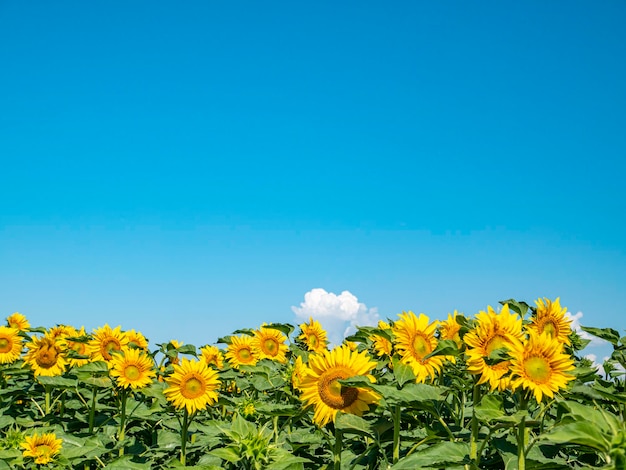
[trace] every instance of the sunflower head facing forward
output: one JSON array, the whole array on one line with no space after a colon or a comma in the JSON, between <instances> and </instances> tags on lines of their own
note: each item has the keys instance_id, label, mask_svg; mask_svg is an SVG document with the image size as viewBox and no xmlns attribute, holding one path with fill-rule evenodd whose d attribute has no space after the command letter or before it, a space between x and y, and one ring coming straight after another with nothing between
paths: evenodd
<instances>
[{"instance_id":1,"label":"sunflower head facing forward","mask_svg":"<svg viewBox=\"0 0 626 470\"><path fill-rule=\"evenodd\" d=\"M376 366L376 362L372 361L365 351L361 352L352 351L348 346L343 345L321 354L312 354L309 358L309 364L299 383L299 388L302 392L300 399L308 406L314 406L314 421L322 427L330 421L334 422L338 411L361 416L372 404L376 404L380 399L380 395L367 388L344 386L338 381L360 375L367 376L373 383L375 378L369 374Z\"/></svg>"},{"instance_id":2,"label":"sunflower head facing forward","mask_svg":"<svg viewBox=\"0 0 626 470\"><path fill-rule=\"evenodd\" d=\"M23 346L23 338L19 334L19 330L15 328L3 326L0 326L0 364L8 364L17 361L20 357Z\"/></svg>"},{"instance_id":3,"label":"sunflower head facing forward","mask_svg":"<svg viewBox=\"0 0 626 470\"><path fill-rule=\"evenodd\" d=\"M164 392L167 399L178 409L186 409L188 413L192 414L199 410L203 410L208 406L216 402L218 398L218 394L217 390L221 384L216 371L208 367L205 362L193 360L183 357L180 363L173 366L174 370L173 374L165 380L169 386Z\"/></svg>"},{"instance_id":4,"label":"sunflower head facing forward","mask_svg":"<svg viewBox=\"0 0 626 470\"><path fill-rule=\"evenodd\" d=\"M24 441L21 445L24 457L32 457L35 464L40 464L44 465L53 461L54 457L60 452L62 445L62 439L57 439L55 433L45 433L41 435L35 433L31 436L26 436Z\"/></svg>"}]
</instances>

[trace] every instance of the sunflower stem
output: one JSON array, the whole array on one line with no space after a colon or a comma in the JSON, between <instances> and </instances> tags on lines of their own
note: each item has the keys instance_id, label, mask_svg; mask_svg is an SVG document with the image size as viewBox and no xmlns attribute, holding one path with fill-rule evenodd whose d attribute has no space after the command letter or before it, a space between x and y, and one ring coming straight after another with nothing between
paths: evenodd
<instances>
[{"instance_id":1,"label":"sunflower stem","mask_svg":"<svg viewBox=\"0 0 626 470\"><path fill-rule=\"evenodd\" d=\"M333 450L334 456L334 470L341 470L341 463L342 441L342 430L335 426L335 435L334 452Z\"/></svg>"},{"instance_id":2,"label":"sunflower stem","mask_svg":"<svg viewBox=\"0 0 626 470\"><path fill-rule=\"evenodd\" d=\"M185 406L183 414L183 421L181 429L181 446L180 461L183 466L187 465L186 464L186 447L188 436L188 427L190 422L189 415L187 408Z\"/></svg>"},{"instance_id":3,"label":"sunflower stem","mask_svg":"<svg viewBox=\"0 0 626 470\"><path fill-rule=\"evenodd\" d=\"M125 439L126 414L126 408L127 396L126 389L122 388L120 392L120 421L118 437L118 441L121 442ZM124 446L122 446L119 451L120 456L124 455Z\"/></svg>"},{"instance_id":4,"label":"sunflower stem","mask_svg":"<svg viewBox=\"0 0 626 470\"><path fill-rule=\"evenodd\" d=\"M471 425L470 448L470 458L475 464L477 466L479 462L478 450L478 446L477 444L479 431L478 420L476 415L475 408L479 403L481 398L480 393L480 385L475 381L473 389L473 397Z\"/></svg>"},{"instance_id":5,"label":"sunflower stem","mask_svg":"<svg viewBox=\"0 0 626 470\"><path fill-rule=\"evenodd\" d=\"M517 451L518 455L518 470L525 470L525 463L526 449L527 439L526 418L525 414L521 419L518 429L517 443L518 447ZM526 411L528 402L528 400L526 395L523 391L520 395L520 410Z\"/></svg>"},{"instance_id":6,"label":"sunflower stem","mask_svg":"<svg viewBox=\"0 0 626 470\"><path fill-rule=\"evenodd\" d=\"M393 448L392 463L395 464L399 461L400 439L400 429L401 413L401 409L400 405L396 405L393 409L393 423L394 427L393 438Z\"/></svg>"},{"instance_id":7,"label":"sunflower stem","mask_svg":"<svg viewBox=\"0 0 626 470\"><path fill-rule=\"evenodd\" d=\"M44 386L45 390L45 414L46 416L50 413L51 409L51 387L50 385L46 385Z\"/></svg>"},{"instance_id":8,"label":"sunflower stem","mask_svg":"<svg viewBox=\"0 0 626 470\"><path fill-rule=\"evenodd\" d=\"M93 434L94 425L95 419L95 411L96 405L97 391L97 387L93 385L92 390L92 395L91 406L89 412L89 434Z\"/></svg>"}]
</instances>

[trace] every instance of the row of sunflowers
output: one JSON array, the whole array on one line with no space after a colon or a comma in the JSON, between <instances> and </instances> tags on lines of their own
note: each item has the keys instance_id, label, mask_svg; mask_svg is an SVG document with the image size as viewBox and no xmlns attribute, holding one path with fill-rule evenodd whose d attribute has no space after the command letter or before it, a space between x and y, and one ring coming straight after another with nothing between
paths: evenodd
<instances>
[{"instance_id":1,"label":"row of sunflowers","mask_svg":"<svg viewBox=\"0 0 626 470\"><path fill-rule=\"evenodd\" d=\"M571 320L558 300L538 299L533 306L512 299L468 317L455 311L443 322L408 311L372 327L361 327L341 344L331 347L321 324L312 319L296 328L288 324L264 324L256 329L241 329L213 344L198 348L174 340L151 347L141 332L106 325L89 332L72 326L32 327L24 315L14 312L0 329L0 468L95 468L299 469L518 468L626 468L626 395L624 375L626 342L614 329L582 328L612 344L612 355L601 370L580 354L588 342L571 328Z\"/></svg>"}]
</instances>

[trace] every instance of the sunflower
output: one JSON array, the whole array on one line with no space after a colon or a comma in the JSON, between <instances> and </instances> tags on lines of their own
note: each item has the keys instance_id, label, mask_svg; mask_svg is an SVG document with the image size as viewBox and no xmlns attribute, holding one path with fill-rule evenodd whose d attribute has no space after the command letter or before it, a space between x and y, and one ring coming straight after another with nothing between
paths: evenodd
<instances>
[{"instance_id":1,"label":"sunflower","mask_svg":"<svg viewBox=\"0 0 626 470\"><path fill-rule=\"evenodd\" d=\"M67 352L67 357L70 367L79 367L90 362L90 355L88 342L74 340L80 338L87 339L87 335L83 326L81 329L77 331L73 335L66 337L61 340L61 343L65 348ZM72 357L72 355L84 356L82 357Z\"/></svg>"},{"instance_id":2,"label":"sunflower","mask_svg":"<svg viewBox=\"0 0 626 470\"><path fill-rule=\"evenodd\" d=\"M9 364L14 362L20 358L21 353L23 346L23 339L19 335L19 329L4 326L0 326L0 364Z\"/></svg>"},{"instance_id":3,"label":"sunflower","mask_svg":"<svg viewBox=\"0 0 626 470\"><path fill-rule=\"evenodd\" d=\"M554 338L548 333L539 335L531 334L525 343L516 347L512 354L511 367L511 388L515 389L519 387L532 391L538 403L542 401L543 396L553 397L555 392L566 387L567 383L576 377L568 373L575 368L573 359L563 351L563 345L558 339Z\"/></svg>"},{"instance_id":4,"label":"sunflower","mask_svg":"<svg viewBox=\"0 0 626 470\"><path fill-rule=\"evenodd\" d=\"M311 316L308 323L300 324L301 334L296 338L301 341L306 345L308 350L313 352L320 353L327 349L328 340L327 337L327 332L323 329L321 324L317 320L313 320Z\"/></svg>"},{"instance_id":5,"label":"sunflower","mask_svg":"<svg viewBox=\"0 0 626 470\"><path fill-rule=\"evenodd\" d=\"M62 445L62 439L57 439L55 433L46 433L39 436L37 432L30 436L25 436L25 442L19 444L25 449L23 452L23 457L34 457L34 464L46 464L50 462L54 459L54 456L60 452Z\"/></svg>"},{"instance_id":6,"label":"sunflower","mask_svg":"<svg viewBox=\"0 0 626 470\"><path fill-rule=\"evenodd\" d=\"M542 299L539 299L535 302L537 306L535 315L531 318L531 323L527 325L527 330L531 333L537 335L544 333L548 334L563 344L570 344L569 336L572 332L570 324L572 320L565 316L568 308L561 308L560 303L560 297L553 302L546 298Z\"/></svg>"},{"instance_id":7,"label":"sunflower","mask_svg":"<svg viewBox=\"0 0 626 470\"><path fill-rule=\"evenodd\" d=\"M301 356L297 356L294 362L291 375L291 379L292 385L295 390L301 390L300 386L303 380L304 376L306 372L306 366L303 361Z\"/></svg>"},{"instance_id":8,"label":"sunflower","mask_svg":"<svg viewBox=\"0 0 626 470\"><path fill-rule=\"evenodd\" d=\"M218 370L223 368L223 355L221 351L215 346L207 345L200 348L201 354L201 358L206 364L210 366L214 366Z\"/></svg>"},{"instance_id":9,"label":"sunflower","mask_svg":"<svg viewBox=\"0 0 626 470\"><path fill-rule=\"evenodd\" d=\"M63 374L67 366L67 362L62 344L55 339L49 336L34 337L31 342L26 345L28 349L24 359L25 363L29 365L33 371L35 376L57 376Z\"/></svg>"},{"instance_id":10,"label":"sunflower","mask_svg":"<svg viewBox=\"0 0 626 470\"><path fill-rule=\"evenodd\" d=\"M393 346L392 342L384 336L373 334L371 337L373 343L373 347L376 355L380 357L385 356L390 357L392 356ZM391 326L385 321L379 320L378 325L378 329L382 330L390 334L392 334Z\"/></svg>"},{"instance_id":11,"label":"sunflower","mask_svg":"<svg viewBox=\"0 0 626 470\"><path fill-rule=\"evenodd\" d=\"M117 326L115 329L111 329L110 325L106 324L102 327L94 330L92 339L89 343L89 348L93 361L105 361L107 362L111 360L114 352L121 350L128 345L128 338L125 333L121 331L121 326Z\"/></svg>"},{"instance_id":12,"label":"sunflower","mask_svg":"<svg viewBox=\"0 0 626 470\"><path fill-rule=\"evenodd\" d=\"M369 409L369 405L378 403L381 397L375 392L366 388L344 386L340 384L339 380L362 375L368 377L371 382L376 381L370 373L376 366L376 362L371 360L366 352L353 352L346 344L335 348L331 351L325 351L321 354L312 354L309 358L309 364L304 373L299 386L302 393L300 398L307 406L314 406L314 422L321 426L325 425L330 421L334 422L338 411L353 414L360 416Z\"/></svg>"},{"instance_id":13,"label":"sunflower","mask_svg":"<svg viewBox=\"0 0 626 470\"><path fill-rule=\"evenodd\" d=\"M253 352L261 359L270 359L282 363L286 363L286 357L285 355L288 350L286 343L287 337L277 329L262 327L258 330L254 331L254 337L252 341Z\"/></svg>"},{"instance_id":14,"label":"sunflower","mask_svg":"<svg viewBox=\"0 0 626 470\"><path fill-rule=\"evenodd\" d=\"M468 371L473 374L480 374L481 376L477 383L479 384L488 382L492 391L496 389L503 390L509 386L510 378L508 374L511 361L503 360L494 364L489 364L486 360L492 352L503 348L508 351L521 346L524 336L522 329L522 319L515 313L510 312L508 304L505 304L499 314L489 305L487 312L481 311L476 316L477 326L463 337L468 349L466 350Z\"/></svg>"},{"instance_id":15,"label":"sunflower","mask_svg":"<svg viewBox=\"0 0 626 470\"><path fill-rule=\"evenodd\" d=\"M242 335L240 336L235 336L231 337L231 342L228 347L225 357L234 368L238 368L242 365L255 365L259 359L253 349L252 345L253 337Z\"/></svg>"},{"instance_id":16,"label":"sunflower","mask_svg":"<svg viewBox=\"0 0 626 470\"><path fill-rule=\"evenodd\" d=\"M437 341L435 334L438 325L438 321L430 322L429 317L421 313L418 318L412 311L399 314L400 320L396 321L392 329L395 340L395 347L401 357L401 362L411 367L416 377L416 382L424 383L428 377L433 378L441 371L443 364L447 357L438 355L424 359L437 347Z\"/></svg>"},{"instance_id":17,"label":"sunflower","mask_svg":"<svg viewBox=\"0 0 626 470\"><path fill-rule=\"evenodd\" d=\"M72 336L77 336L78 334L77 330L73 326L60 324L53 327L48 330L46 334L51 338L58 339L67 337Z\"/></svg>"},{"instance_id":18,"label":"sunflower","mask_svg":"<svg viewBox=\"0 0 626 470\"><path fill-rule=\"evenodd\" d=\"M448 313L448 317L446 321L441 322L439 325L439 339L444 340L451 340L455 342L459 348L463 345L459 334L461 326L456 320L457 316L460 316L456 309L452 314Z\"/></svg>"},{"instance_id":19,"label":"sunflower","mask_svg":"<svg viewBox=\"0 0 626 470\"><path fill-rule=\"evenodd\" d=\"M147 351L148 349L148 342L144 335L140 332L133 329L125 332L128 341L128 346L140 349Z\"/></svg>"},{"instance_id":20,"label":"sunflower","mask_svg":"<svg viewBox=\"0 0 626 470\"><path fill-rule=\"evenodd\" d=\"M9 327L17 329L21 331L25 331L30 328L30 324L26 317L22 313L16 312L7 317L7 323Z\"/></svg>"},{"instance_id":21,"label":"sunflower","mask_svg":"<svg viewBox=\"0 0 626 470\"><path fill-rule=\"evenodd\" d=\"M210 368L202 361L193 361L183 357L181 363L174 365L174 371L172 375L166 379L168 387L164 392L167 399L178 409L185 408L190 414L203 409L217 401L218 395L217 390L220 385L217 372Z\"/></svg>"},{"instance_id":22,"label":"sunflower","mask_svg":"<svg viewBox=\"0 0 626 470\"><path fill-rule=\"evenodd\" d=\"M117 384L122 387L136 389L145 387L151 384L156 375L154 367L154 360L149 356L143 350L130 348L124 348L121 354L115 354L109 363L111 376L116 378Z\"/></svg>"}]
</instances>

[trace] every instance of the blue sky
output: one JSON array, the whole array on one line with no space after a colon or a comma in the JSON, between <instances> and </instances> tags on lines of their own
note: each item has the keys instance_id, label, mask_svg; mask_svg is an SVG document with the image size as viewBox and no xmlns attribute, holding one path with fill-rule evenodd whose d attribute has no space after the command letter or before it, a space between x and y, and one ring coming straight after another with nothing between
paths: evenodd
<instances>
[{"instance_id":1,"label":"blue sky","mask_svg":"<svg viewBox=\"0 0 626 470\"><path fill-rule=\"evenodd\" d=\"M2 315L19 311L41 326L66 323L93 328L107 323L142 330L154 344L173 338L200 346L238 329L268 322L297 322L294 312L313 288L352 293L368 312L391 318L406 309L443 319L454 308L471 315L511 296L531 303L539 297L559 298L572 313L583 312L582 324L626 330L626 238L624 177L626 150L626 5L620 1L588 2L334 2L28 2L0 1L0 292Z\"/></svg>"}]
</instances>

